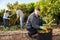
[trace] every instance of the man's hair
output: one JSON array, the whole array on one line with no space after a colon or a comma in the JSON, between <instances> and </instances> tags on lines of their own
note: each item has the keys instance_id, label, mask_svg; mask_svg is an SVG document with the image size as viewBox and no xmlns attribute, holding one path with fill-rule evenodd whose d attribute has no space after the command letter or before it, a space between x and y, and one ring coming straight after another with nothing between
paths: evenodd
<instances>
[{"instance_id":1,"label":"man's hair","mask_svg":"<svg viewBox=\"0 0 60 40\"><path fill-rule=\"evenodd\" d=\"M34 9L40 11L40 9L38 8L36 8Z\"/></svg>"}]
</instances>

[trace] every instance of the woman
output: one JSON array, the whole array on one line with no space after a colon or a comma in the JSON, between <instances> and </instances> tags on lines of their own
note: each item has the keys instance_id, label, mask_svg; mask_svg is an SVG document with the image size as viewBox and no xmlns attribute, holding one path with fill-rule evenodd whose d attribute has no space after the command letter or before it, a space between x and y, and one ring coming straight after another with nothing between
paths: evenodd
<instances>
[{"instance_id":1,"label":"woman","mask_svg":"<svg viewBox=\"0 0 60 40\"><path fill-rule=\"evenodd\" d=\"M10 19L9 16L9 11L7 9L5 13L4 12L3 21L5 29L7 27L9 27L9 23L8 20Z\"/></svg>"}]
</instances>

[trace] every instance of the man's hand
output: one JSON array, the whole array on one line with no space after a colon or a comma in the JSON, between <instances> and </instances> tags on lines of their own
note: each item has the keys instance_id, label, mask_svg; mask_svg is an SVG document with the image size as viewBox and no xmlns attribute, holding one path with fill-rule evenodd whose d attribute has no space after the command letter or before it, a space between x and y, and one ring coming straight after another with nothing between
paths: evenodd
<instances>
[{"instance_id":1,"label":"man's hand","mask_svg":"<svg viewBox=\"0 0 60 40\"><path fill-rule=\"evenodd\" d=\"M40 26L40 29L44 30L48 29L44 26Z\"/></svg>"}]
</instances>

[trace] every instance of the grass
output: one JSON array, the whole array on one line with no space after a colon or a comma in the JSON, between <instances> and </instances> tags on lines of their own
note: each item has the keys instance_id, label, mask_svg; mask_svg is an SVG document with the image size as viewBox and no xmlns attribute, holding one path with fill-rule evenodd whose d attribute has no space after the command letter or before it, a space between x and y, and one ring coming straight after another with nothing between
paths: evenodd
<instances>
[{"instance_id":1,"label":"grass","mask_svg":"<svg viewBox=\"0 0 60 40\"><path fill-rule=\"evenodd\" d=\"M5 29L4 25L2 28L0 25L0 31L12 31L16 30L20 30L22 29L18 26L19 27L15 26L7 27Z\"/></svg>"}]
</instances>

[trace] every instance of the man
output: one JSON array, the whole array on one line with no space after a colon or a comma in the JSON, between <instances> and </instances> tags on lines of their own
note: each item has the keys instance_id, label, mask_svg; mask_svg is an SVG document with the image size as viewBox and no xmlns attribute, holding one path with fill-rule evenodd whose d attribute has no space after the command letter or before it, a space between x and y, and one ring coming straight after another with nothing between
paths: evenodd
<instances>
[{"instance_id":1,"label":"man","mask_svg":"<svg viewBox=\"0 0 60 40\"><path fill-rule=\"evenodd\" d=\"M17 15L17 19L20 18L20 25L21 29L23 29L24 23L23 24L24 18L24 13L18 8L15 10Z\"/></svg>"},{"instance_id":2,"label":"man","mask_svg":"<svg viewBox=\"0 0 60 40\"><path fill-rule=\"evenodd\" d=\"M41 30L46 30L46 29L43 25L42 27L43 23L43 20L39 17L40 11L40 9L39 8L35 8L34 12L29 16L27 21L26 28L27 28L29 37L34 37L32 36L38 33L38 30L43 29Z\"/></svg>"}]
</instances>

